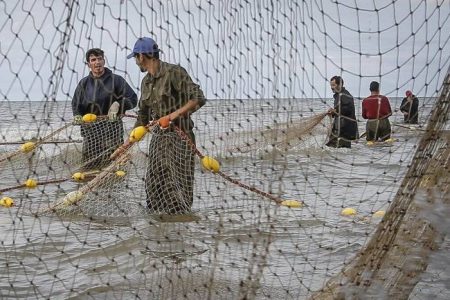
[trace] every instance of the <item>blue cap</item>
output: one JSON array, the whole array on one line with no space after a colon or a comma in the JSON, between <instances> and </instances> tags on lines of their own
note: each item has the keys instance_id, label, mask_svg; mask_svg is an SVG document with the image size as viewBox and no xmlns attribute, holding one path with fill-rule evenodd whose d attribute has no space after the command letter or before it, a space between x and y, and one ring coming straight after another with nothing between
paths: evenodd
<instances>
[{"instance_id":1,"label":"blue cap","mask_svg":"<svg viewBox=\"0 0 450 300\"><path fill-rule=\"evenodd\" d=\"M154 54L161 52L160 51L155 41L151 38L146 37L142 37L137 40L134 46L133 51L132 53L127 56L127 60L133 57L137 54L139 53Z\"/></svg>"}]
</instances>

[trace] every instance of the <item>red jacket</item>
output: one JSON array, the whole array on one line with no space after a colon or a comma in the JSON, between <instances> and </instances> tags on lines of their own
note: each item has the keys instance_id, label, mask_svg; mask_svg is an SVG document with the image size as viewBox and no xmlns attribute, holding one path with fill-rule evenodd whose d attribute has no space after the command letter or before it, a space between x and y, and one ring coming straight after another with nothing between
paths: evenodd
<instances>
[{"instance_id":1,"label":"red jacket","mask_svg":"<svg viewBox=\"0 0 450 300\"><path fill-rule=\"evenodd\" d=\"M389 117L392 113L391 107L389 101L387 97L382 95L371 95L363 100L362 105L362 117L365 119L383 119Z\"/></svg>"}]
</instances>

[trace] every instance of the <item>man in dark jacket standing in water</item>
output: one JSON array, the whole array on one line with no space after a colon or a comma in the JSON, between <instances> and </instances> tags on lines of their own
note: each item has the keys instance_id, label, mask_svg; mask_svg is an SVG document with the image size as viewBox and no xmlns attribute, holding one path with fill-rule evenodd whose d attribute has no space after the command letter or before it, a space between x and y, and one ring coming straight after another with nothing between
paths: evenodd
<instances>
[{"instance_id":1,"label":"man in dark jacket standing in water","mask_svg":"<svg viewBox=\"0 0 450 300\"><path fill-rule=\"evenodd\" d=\"M359 138L357 123L355 113L354 98L344 87L344 80L339 76L333 76L330 81L330 86L334 94L333 96L334 100L334 108L329 110L329 114L334 118L333 124L329 140L326 145L330 147L340 148L341 147L351 148L351 141Z\"/></svg>"},{"instance_id":2,"label":"man in dark jacket standing in water","mask_svg":"<svg viewBox=\"0 0 450 300\"><path fill-rule=\"evenodd\" d=\"M111 70L105 67L104 51L98 48L94 48L86 52L86 62L90 70L89 75L85 77L79 82L74 94L72 101L72 107L75 123L81 125L81 134L83 138L82 155L84 169L92 169L104 167L110 163L110 156L118 146L122 145L124 131L122 121L118 116L128 110L134 108L137 104L137 95L128 84L123 77L113 74ZM83 123L81 120L83 115L92 113L98 116L109 116L107 117L92 123Z\"/></svg>"},{"instance_id":3,"label":"man in dark jacket standing in water","mask_svg":"<svg viewBox=\"0 0 450 300\"><path fill-rule=\"evenodd\" d=\"M407 90L406 92L406 96L407 97L403 98L400 108L400 111L403 113L404 117L404 123L407 124L418 124L418 113L419 101L417 97L409 90Z\"/></svg>"}]
</instances>

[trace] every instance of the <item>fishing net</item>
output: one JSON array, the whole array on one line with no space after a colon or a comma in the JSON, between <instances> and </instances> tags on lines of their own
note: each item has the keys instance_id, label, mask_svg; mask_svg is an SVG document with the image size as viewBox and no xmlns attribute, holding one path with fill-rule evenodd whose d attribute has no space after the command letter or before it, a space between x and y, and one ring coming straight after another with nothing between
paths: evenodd
<instances>
[{"instance_id":1,"label":"fishing net","mask_svg":"<svg viewBox=\"0 0 450 300\"><path fill-rule=\"evenodd\" d=\"M120 121L100 120L97 122L86 123L81 125L81 136L83 137L82 152L82 156L83 168L88 169L100 169L107 166L111 163L110 156L117 148L123 144L124 140L124 136L123 123Z\"/></svg>"},{"instance_id":2,"label":"fishing net","mask_svg":"<svg viewBox=\"0 0 450 300\"><path fill-rule=\"evenodd\" d=\"M63 187L72 188L78 186L80 193L89 201L84 201L82 205L75 205L78 201L76 191L60 196L64 200L55 202L48 208L43 209L35 205L29 207L30 211L42 213L55 210L61 206L65 207L65 210L60 209L61 214L82 214L87 211L89 216L122 216L134 206L126 201L117 201L123 205L113 203L114 195L120 195L118 191L123 190L116 183L120 177L125 176L129 165L128 160L122 159L118 163L110 158L114 151L124 143L124 128L122 119L112 121L100 115L97 119L79 123L70 122L55 130L41 139L34 138L29 141L5 143L9 146L15 145L17 149L5 152L0 161L4 166L5 176L12 176L16 170L23 170L23 180L17 185L2 189L0 191L4 192L23 188L32 189L38 186L57 186L49 189L59 190ZM143 165L136 154L136 163Z\"/></svg>"},{"instance_id":3,"label":"fishing net","mask_svg":"<svg viewBox=\"0 0 450 300\"><path fill-rule=\"evenodd\" d=\"M27 141L16 141L4 142L3 145L9 146L4 153L1 153L0 159L0 163L6 164L7 163L14 163L18 164L21 161L28 160L32 159L35 149L41 147L45 147L45 145L53 144L72 143L75 141L71 140L58 140L58 136L67 136L67 133L70 128L72 124L69 123L41 138L34 137ZM15 149L10 149L17 145L20 146ZM25 139L24 137L21 138Z\"/></svg>"},{"instance_id":4,"label":"fishing net","mask_svg":"<svg viewBox=\"0 0 450 300\"><path fill-rule=\"evenodd\" d=\"M83 150L93 145L93 150L89 154L96 153L82 165L81 171L85 170L95 162L101 162L106 166L94 172L83 172L75 173L73 177L79 176L80 181L90 179L87 183L80 186L78 190L72 192L39 213L57 213L61 215L67 215L80 214L92 217L101 217L142 216L149 213L162 214L185 214L190 212L193 200L194 160L194 153L191 145L184 140L172 129L153 128L151 138L142 140L142 144L148 145L148 149L142 150L135 144L129 147L125 147L118 157L111 159L111 155L123 144L117 145L117 139L111 139L107 137L116 137L115 132L109 133L101 130L110 130L111 125L102 121L99 125L94 122L82 127L82 130L96 130L84 135L85 139L98 133L106 143L102 144L97 141L88 144ZM104 148L105 144L115 146ZM111 128L116 129L116 124ZM133 197L129 198L131 192ZM119 140L123 140L122 135Z\"/></svg>"},{"instance_id":5,"label":"fishing net","mask_svg":"<svg viewBox=\"0 0 450 300\"><path fill-rule=\"evenodd\" d=\"M448 279L450 272L448 207L450 11L449 1L233 1L219 2L174 0L164 1L0 1L0 180L0 265L0 298L217 299L334 299L338 298L449 299ZM161 60L181 65L202 89L208 102L192 115L194 136L173 125L166 127L153 120L139 131L134 128L138 109L129 110L114 121L105 116L85 116L81 123L74 122L71 101L78 83L90 72L85 63L86 50L99 47L105 51L105 64L113 73L122 76L139 96L143 74L132 60L125 59L140 36L154 37L162 51ZM335 106L329 78L342 75L345 88L353 95L356 120L361 138L351 142L351 148L326 147L333 120L326 113ZM366 123L361 114L361 100L369 95L369 82L377 80L391 104L391 142L369 143L364 139ZM405 124L400 107L406 90L411 90L419 99L418 125Z\"/></svg>"},{"instance_id":6,"label":"fishing net","mask_svg":"<svg viewBox=\"0 0 450 300\"><path fill-rule=\"evenodd\" d=\"M355 259L346 266L342 272L330 280L324 288L312 297L318 299L333 299L344 296L350 297L359 295L363 291L372 297L405 298L405 291L409 294L420 280L411 274L424 272L431 252L441 240L440 235L449 233L447 229L437 230L439 226L434 219L426 215L426 205L428 210L434 210L433 206L441 206L448 210L449 198L445 196L448 192L449 176L442 173L448 171L450 155L449 148L450 137L448 130L444 131L450 109L450 68L433 111L425 134L421 139L411 165L383 221L367 244L358 254ZM416 196L425 191L430 194L425 201ZM444 194L436 193L436 189L441 190Z\"/></svg>"},{"instance_id":7,"label":"fishing net","mask_svg":"<svg viewBox=\"0 0 450 300\"><path fill-rule=\"evenodd\" d=\"M221 138L233 146L227 149L228 152L235 153L246 153L252 151L275 149L282 151L286 151L296 147L307 147L313 144L320 145L324 145L323 138L329 136L330 126L329 118L325 119L327 113L324 113L284 123L277 123L265 126L265 128L247 132L240 132L228 133Z\"/></svg>"},{"instance_id":8,"label":"fishing net","mask_svg":"<svg viewBox=\"0 0 450 300\"><path fill-rule=\"evenodd\" d=\"M175 214L188 213L192 205L193 201L194 167L194 153L188 143L180 138L176 132L155 128L148 151L149 154L145 179L145 186L147 197L147 207L154 212Z\"/></svg>"},{"instance_id":9,"label":"fishing net","mask_svg":"<svg viewBox=\"0 0 450 300\"><path fill-rule=\"evenodd\" d=\"M81 165L70 179L79 184L78 189L69 193L56 201L48 207L39 210L37 214L47 214L56 213L61 216L81 215L91 217L123 217L142 216L150 214L169 215L190 214L193 202L195 158L199 159L205 170L216 173L231 183L286 206L303 205L300 201L288 200L284 201L268 193L247 185L220 171L220 163L213 158L204 155L196 148L195 140L191 134L186 134L177 127L163 128L152 125L151 136L140 141L142 145L149 145L143 151L135 142L117 145L117 138L110 139L117 136L115 131L119 126L108 121L102 120L81 124L83 140ZM64 181L69 179L60 179L41 182L35 184L51 184ZM104 143L86 141L87 137L108 142ZM88 154L92 154L87 160L84 152L87 148L91 150ZM27 184L3 190L25 187L34 187ZM92 169L94 161L96 168L102 164L103 168ZM130 140L134 135L134 131L131 131ZM120 125L121 132L124 126Z\"/></svg>"}]
</instances>

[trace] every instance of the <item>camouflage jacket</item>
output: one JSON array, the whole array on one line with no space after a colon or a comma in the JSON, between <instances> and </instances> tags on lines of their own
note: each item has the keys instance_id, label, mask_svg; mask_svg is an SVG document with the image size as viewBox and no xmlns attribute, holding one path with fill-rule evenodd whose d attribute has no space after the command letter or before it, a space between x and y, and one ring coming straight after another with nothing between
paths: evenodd
<instances>
[{"instance_id":1,"label":"camouflage jacket","mask_svg":"<svg viewBox=\"0 0 450 300\"><path fill-rule=\"evenodd\" d=\"M204 105L206 101L203 92L198 85L194 83L185 69L178 65L171 64L160 61L160 71L154 77L148 73L143 79L141 85L141 97L139 102L138 119L135 126L146 125L149 121L158 119L171 113L183 106L190 100L197 100L200 107ZM193 122L188 114L187 116L181 116L174 121L175 125L179 126L185 132L193 130Z\"/></svg>"}]
</instances>

